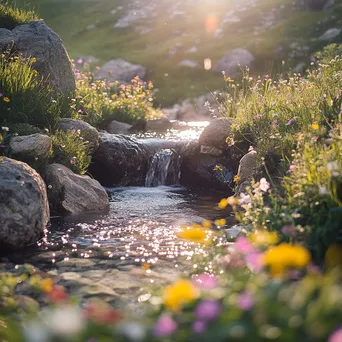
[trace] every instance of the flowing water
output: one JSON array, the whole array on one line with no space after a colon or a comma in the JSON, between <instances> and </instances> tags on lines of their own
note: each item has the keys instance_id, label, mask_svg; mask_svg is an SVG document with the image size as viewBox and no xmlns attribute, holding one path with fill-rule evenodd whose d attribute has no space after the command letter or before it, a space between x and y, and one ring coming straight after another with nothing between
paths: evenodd
<instances>
[{"instance_id":1,"label":"flowing water","mask_svg":"<svg viewBox=\"0 0 342 342\"><path fill-rule=\"evenodd\" d=\"M152 159L146 179L146 187L127 187L106 189L110 197L110 208L108 213L60 217L52 218L46 239L40 243L38 249L24 256L24 261L32 264L54 276L72 293L85 297L101 297L118 305L122 303L136 303L146 294L143 289L153 282L164 286L177 277L179 272L190 271L194 266L189 260L195 255L206 253L200 246L180 240L177 235L181 225L201 222L205 219L213 220L221 217L222 213L217 211L217 204L223 194L194 192L178 185L179 175L179 156L172 150L167 148L156 152ZM224 238L217 238L215 244L224 244ZM149 138L149 143L159 141ZM191 130L190 135L195 133Z\"/></svg>"}]
</instances>

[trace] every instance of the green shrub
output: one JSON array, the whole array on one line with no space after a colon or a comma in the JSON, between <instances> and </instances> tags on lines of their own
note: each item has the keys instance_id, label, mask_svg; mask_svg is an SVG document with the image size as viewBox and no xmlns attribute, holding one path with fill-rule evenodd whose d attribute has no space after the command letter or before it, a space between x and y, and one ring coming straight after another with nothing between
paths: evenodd
<instances>
[{"instance_id":1,"label":"green shrub","mask_svg":"<svg viewBox=\"0 0 342 342\"><path fill-rule=\"evenodd\" d=\"M151 83L147 84L136 77L130 85L119 84L119 82L109 83L105 81L95 81L90 73L88 75L77 73L77 91L72 108L74 112L74 116L83 119L96 127L104 128L110 121L115 120L128 123L133 123L138 120L147 118L152 115L156 115L156 111L153 109L151 92L153 87Z\"/></svg>"},{"instance_id":2,"label":"green shrub","mask_svg":"<svg viewBox=\"0 0 342 342\"><path fill-rule=\"evenodd\" d=\"M32 67L35 62L35 58L26 59L20 55L16 56L5 53L0 56L0 123L8 125L13 124L24 123L43 128L54 129L61 114L61 110L64 99L53 90L38 74Z\"/></svg>"},{"instance_id":3,"label":"green shrub","mask_svg":"<svg viewBox=\"0 0 342 342\"><path fill-rule=\"evenodd\" d=\"M18 25L27 23L33 20L38 20L39 18L35 12L33 11L28 11L18 8L14 6L11 6L7 3L1 3L0 6L0 28L12 29Z\"/></svg>"},{"instance_id":4,"label":"green shrub","mask_svg":"<svg viewBox=\"0 0 342 342\"><path fill-rule=\"evenodd\" d=\"M80 174L84 174L89 166L91 161L91 157L89 151L88 143L83 140L78 131L71 131L65 132L61 131L57 131L51 136L52 142L52 152L50 158L50 163L59 163L64 165L71 169L74 172Z\"/></svg>"}]
</instances>

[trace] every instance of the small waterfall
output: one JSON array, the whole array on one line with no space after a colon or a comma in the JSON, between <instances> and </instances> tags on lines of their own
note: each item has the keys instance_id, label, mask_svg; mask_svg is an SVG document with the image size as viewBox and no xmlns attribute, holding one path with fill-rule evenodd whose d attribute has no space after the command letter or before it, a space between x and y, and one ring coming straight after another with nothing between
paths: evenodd
<instances>
[{"instance_id":1,"label":"small waterfall","mask_svg":"<svg viewBox=\"0 0 342 342\"><path fill-rule=\"evenodd\" d=\"M153 187L163 185L174 185L179 184L180 174L180 157L174 150L170 149L162 149L155 153L152 159L146 176L145 183L145 187Z\"/></svg>"}]
</instances>

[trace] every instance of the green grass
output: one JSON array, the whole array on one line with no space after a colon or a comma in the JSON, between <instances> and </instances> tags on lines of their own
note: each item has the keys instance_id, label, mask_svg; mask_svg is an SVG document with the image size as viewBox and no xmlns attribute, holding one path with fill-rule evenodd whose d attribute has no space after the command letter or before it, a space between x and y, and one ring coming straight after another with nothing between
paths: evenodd
<instances>
[{"instance_id":1,"label":"green grass","mask_svg":"<svg viewBox=\"0 0 342 342\"><path fill-rule=\"evenodd\" d=\"M0 7L0 28L12 29L17 26L23 24L30 22L30 21L39 19L39 18L35 12L30 10L26 10L12 5L6 4L7 3L3 4L1 2Z\"/></svg>"},{"instance_id":2,"label":"green grass","mask_svg":"<svg viewBox=\"0 0 342 342\"><path fill-rule=\"evenodd\" d=\"M204 23L208 13L213 13L221 20L224 13L228 11L234 2L230 1L202 2L200 6L190 7L192 15L184 19L171 18L166 10L170 2L162 1L157 4L158 17L140 21L135 24L148 27L152 30L150 34L140 35L134 28L114 29L113 25L124 13L111 14L110 11L120 5L127 7L130 2L119 0L52 0L31 0L30 2L45 20L62 38L71 57L82 55L94 55L100 59L100 65L114 58L122 58L134 63L145 65L149 71L146 80L151 80L159 91L156 94L156 103L165 107L188 97L194 97L223 87L222 75L204 71L202 67L195 70L179 67L178 63L184 59L193 59L202 66L204 58L211 58L214 64L229 50L239 47L244 47L250 50L256 57L253 67L255 74L276 73L281 69L281 59L286 59L288 67L294 67L301 61L308 62L310 55L323 47L325 42L314 40L328 28L341 26L342 14L342 1L338 0L335 6L328 11L320 12L311 11L305 12L293 12L291 6L292 1L286 0L271 1L267 0L260 1L257 6L240 13L241 22L228 24L224 28L224 35L222 39L216 39L206 32ZM287 57L291 51L289 44L294 41L310 47L305 56L291 58ZM270 28L263 28L264 16L274 8L278 9L274 25ZM200 39L197 53L189 54L184 52ZM168 52L177 42L183 45L175 55L169 56ZM257 35L252 34L254 25L261 26ZM276 50L283 45L284 55L277 55ZM96 24L96 29L86 30L86 26ZM185 33L185 35L174 34L178 30ZM341 41L341 37L337 37L336 41ZM27 0L20 0L21 5ZM282 10L281 5L285 6ZM163 76L167 73L168 77Z\"/></svg>"}]
</instances>

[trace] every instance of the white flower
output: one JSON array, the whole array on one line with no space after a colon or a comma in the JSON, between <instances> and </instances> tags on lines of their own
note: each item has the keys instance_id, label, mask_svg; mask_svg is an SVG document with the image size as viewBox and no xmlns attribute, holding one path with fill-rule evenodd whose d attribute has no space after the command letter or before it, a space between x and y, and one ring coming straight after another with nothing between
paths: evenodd
<instances>
[{"instance_id":1,"label":"white flower","mask_svg":"<svg viewBox=\"0 0 342 342\"><path fill-rule=\"evenodd\" d=\"M79 308L68 305L64 305L66 306L59 307L53 310L50 310L43 313L42 318L53 334L59 336L68 338L74 336L82 330L84 323L82 319L82 314Z\"/></svg>"},{"instance_id":2,"label":"white flower","mask_svg":"<svg viewBox=\"0 0 342 342\"><path fill-rule=\"evenodd\" d=\"M337 162L335 161L333 162L329 162L328 161L327 166L329 170L330 171L335 171L339 170L339 166Z\"/></svg>"},{"instance_id":3,"label":"white flower","mask_svg":"<svg viewBox=\"0 0 342 342\"><path fill-rule=\"evenodd\" d=\"M2 129L3 131L7 131L8 133L9 129L8 127L2 127Z\"/></svg>"},{"instance_id":4,"label":"white flower","mask_svg":"<svg viewBox=\"0 0 342 342\"><path fill-rule=\"evenodd\" d=\"M240 196L239 203L240 205L249 204L251 202L251 198L250 195L247 194L247 195L243 193L241 193Z\"/></svg>"},{"instance_id":5,"label":"white flower","mask_svg":"<svg viewBox=\"0 0 342 342\"><path fill-rule=\"evenodd\" d=\"M269 189L270 188L270 184L267 182L265 178L263 178L260 180L260 184L259 187L263 192L267 192Z\"/></svg>"},{"instance_id":6,"label":"white flower","mask_svg":"<svg viewBox=\"0 0 342 342\"><path fill-rule=\"evenodd\" d=\"M134 341L140 341L144 339L146 334L146 331L143 325L133 322L129 322L131 323L125 323L125 324L121 326L121 331L129 340Z\"/></svg>"},{"instance_id":7,"label":"white flower","mask_svg":"<svg viewBox=\"0 0 342 342\"><path fill-rule=\"evenodd\" d=\"M29 321L23 326L23 330L26 342L46 342L49 340L48 335L48 333L45 327L38 321Z\"/></svg>"},{"instance_id":8,"label":"white flower","mask_svg":"<svg viewBox=\"0 0 342 342\"><path fill-rule=\"evenodd\" d=\"M324 186L319 186L319 194L322 196L327 195L329 193L327 188Z\"/></svg>"}]
</instances>

